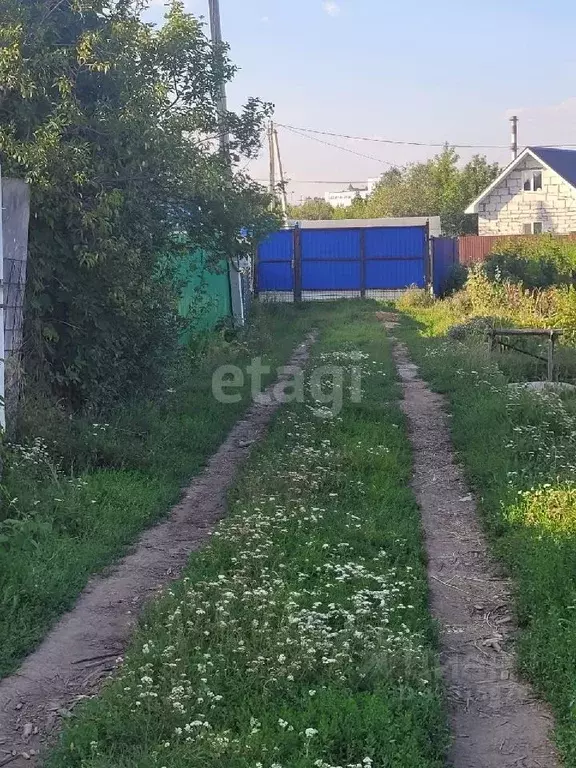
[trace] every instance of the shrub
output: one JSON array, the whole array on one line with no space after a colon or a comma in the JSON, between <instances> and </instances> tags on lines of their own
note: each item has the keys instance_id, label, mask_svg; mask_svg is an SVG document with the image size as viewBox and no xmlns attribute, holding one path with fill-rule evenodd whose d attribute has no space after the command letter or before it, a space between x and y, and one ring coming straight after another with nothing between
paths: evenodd
<instances>
[{"instance_id":1,"label":"shrub","mask_svg":"<svg viewBox=\"0 0 576 768\"><path fill-rule=\"evenodd\" d=\"M430 307L434 302L434 297L430 294L428 290L413 285L408 288L401 296L398 300L397 305L399 309L403 310L420 307Z\"/></svg>"},{"instance_id":2,"label":"shrub","mask_svg":"<svg viewBox=\"0 0 576 768\"><path fill-rule=\"evenodd\" d=\"M225 113L231 165L201 137L219 134L218 86L235 74L224 47L217 51L204 33L201 21L186 13L182 2L169 2L164 25L155 28L141 19L142 4L136 0L52 3L48 9L44 0L3 2L0 23L0 150L3 173L27 180L31 185L30 257L25 310L26 363L27 383L41 383L47 391L75 407L113 404L129 392L159 384L173 355L178 332L176 309L180 293L171 272L191 249L209 250L215 262L247 252L251 239L268 230L271 220L267 199L260 188L240 170L241 157L253 157L259 148L261 130L272 106L251 98L239 114ZM189 242L187 248L174 242L176 234ZM162 254L174 254L175 265L167 263ZM250 238L238 237L243 227L252 234Z\"/></svg>"},{"instance_id":3,"label":"shrub","mask_svg":"<svg viewBox=\"0 0 576 768\"><path fill-rule=\"evenodd\" d=\"M491 281L482 265L477 265L470 270L468 279L466 285L466 291L470 304L470 313L480 315L489 315L494 314L495 309L499 315L506 305L506 298L504 285L500 283L495 283Z\"/></svg>"},{"instance_id":4,"label":"shrub","mask_svg":"<svg viewBox=\"0 0 576 768\"><path fill-rule=\"evenodd\" d=\"M473 306L471 298L467 290L459 290L448 297L441 302L456 319L465 317L471 314Z\"/></svg>"},{"instance_id":5,"label":"shrub","mask_svg":"<svg viewBox=\"0 0 576 768\"><path fill-rule=\"evenodd\" d=\"M554 297L553 306L551 314L551 324L557 327L564 329L565 333L563 341L573 345L576 344L576 288L573 286L566 286L558 289L554 291Z\"/></svg>"},{"instance_id":6,"label":"shrub","mask_svg":"<svg viewBox=\"0 0 576 768\"><path fill-rule=\"evenodd\" d=\"M550 259L532 259L514 254L502 253L495 253L490 255L485 264L485 272L493 282L508 282L519 283L529 289L540 289L567 283L568 276L562 274L555 263Z\"/></svg>"},{"instance_id":7,"label":"shrub","mask_svg":"<svg viewBox=\"0 0 576 768\"><path fill-rule=\"evenodd\" d=\"M527 289L541 289L557 285L573 284L576 277L576 241L547 234L540 237L518 238L499 243L486 261L484 266L486 273L492 281L521 283Z\"/></svg>"},{"instance_id":8,"label":"shrub","mask_svg":"<svg viewBox=\"0 0 576 768\"><path fill-rule=\"evenodd\" d=\"M472 337L480 337L484 338L490 330L498 324L498 319L493 317L488 316L484 317L474 317L463 323L452 326L448 332L448 337L454 340L464 341Z\"/></svg>"},{"instance_id":9,"label":"shrub","mask_svg":"<svg viewBox=\"0 0 576 768\"><path fill-rule=\"evenodd\" d=\"M452 266L449 272L442 290L442 296L449 296L463 289L468 279L469 269L461 263L457 263Z\"/></svg>"}]
</instances>

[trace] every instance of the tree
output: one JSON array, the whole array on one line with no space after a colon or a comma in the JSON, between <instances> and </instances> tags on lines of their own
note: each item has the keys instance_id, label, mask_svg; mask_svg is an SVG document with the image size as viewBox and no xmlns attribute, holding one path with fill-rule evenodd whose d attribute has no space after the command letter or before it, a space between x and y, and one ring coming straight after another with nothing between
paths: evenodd
<instances>
[{"instance_id":1,"label":"tree","mask_svg":"<svg viewBox=\"0 0 576 768\"><path fill-rule=\"evenodd\" d=\"M464 211L471 201L496 178L499 172L498 164L489 164L485 157L477 155L463 167L458 167L459 157L453 148L446 146L442 152L429 161L392 169L384 174L373 193L363 207L365 217L440 216L444 234L453 235L473 232L477 225L475 217L466 215Z\"/></svg>"},{"instance_id":2,"label":"tree","mask_svg":"<svg viewBox=\"0 0 576 768\"><path fill-rule=\"evenodd\" d=\"M333 218L343 220L343 219L366 218L366 200L358 195L357 194L349 206L335 208Z\"/></svg>"},{"instance_id":3,"label":"tree","mask_svg":"<svg viewBox=\"0 0 576 768\"><path fill-rule=\"evenodd\" d=\"M290 206L288 214L290 219L299 220L329 220L334 218L335 212L335 208L323 199L317 198L307 198L299 206Z\"/></svg>"},{"instance_id":4,"label":"tree","mask_svg":"<svg viewBox=\"0 0 576 768\"><path fill-rule=\"evenodd\" d=\"M230 162L218 152L218 82L234 75L225 47L213 48L200 23L176 0L168 7L164 26L158 29L142 21L140 0L0 0L0 156L5 174L26 178L31 184L30 268L25 317L27 373L47 382L53 392L72 404L101 403L155 380L164 367L177 338L175 309L177 294L168 257L177 258L179 248L207 248L216 262L248 246L238 235L244 227L256 235L274 225L263 190L236 169L241 158L255 155L270 106L251 98L240 114L228 113L224 119L230 134Z\"/></svg>"}]
</instances>

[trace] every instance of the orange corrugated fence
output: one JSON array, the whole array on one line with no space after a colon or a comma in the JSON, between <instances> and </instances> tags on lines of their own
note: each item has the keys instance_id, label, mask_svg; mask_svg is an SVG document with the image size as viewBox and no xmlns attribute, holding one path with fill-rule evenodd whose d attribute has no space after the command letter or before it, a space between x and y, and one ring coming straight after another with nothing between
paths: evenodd
<instances>
[{"instance_id":1,"label":"orange corrugated fence","mask_svg":"<svg viewBox=\"0 0 576 768\"><path fill-rule=\"evenodd\" d=\"M489 254L493 251L495 246L500 242L506 242L517 239L524 240L531 235L509 235L505 236L499 235L481 236L467 235L458 238L458 251L460 263L467 266L484 261ZM558 235L557 237L564 239L576 240L576 234L569 234L565 235ZM533 235L533 237L539 237L539 235Z\"/></svg>"}]
</instances>

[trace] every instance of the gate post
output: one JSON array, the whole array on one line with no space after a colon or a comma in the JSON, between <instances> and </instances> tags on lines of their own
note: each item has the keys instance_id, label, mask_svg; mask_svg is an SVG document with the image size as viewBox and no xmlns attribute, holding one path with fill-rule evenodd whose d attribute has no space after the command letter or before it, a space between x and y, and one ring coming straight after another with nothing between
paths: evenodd
<instances>
[{"instance_id":1,"label":"gate post","mask_svg":"<svg viewBox=\"0 0 576 768\"><path fill-rule=\"evenodd\" d=\"M425 279L426 289L433 294L434 290L433 285L433 279L434 269L433 262L434 258L432 241L430 237L430 223L427 219L425 227Z\"/></svg>"},{"instance_id":2,"label":"gate post","mask_svg":"<svg viewBox=\"0 0 576 768\"><path fill-rule=\"evenodd\" d=\"M253 259L251 259L252 283L252 290L254 298L258 298L259 292L259 277L258 273L259 269L259 264L260 244L255 246L253 254Z\"/></svg>"},{"instance_id":3,"label":"gate post","mask_svg":"<svg viewBox=\"0 0 576 768\"><path fill-rule=\"evenodd\" d=\"M293 286L294 302L302 302L302 258L301 235L301 230L298 224L296 224L293 231Z\"/></svg>"},{"instance_id":4,"label":"gate post","mask_svg":"<svg viewBox=\"0 0 576 768\"><path fill-rule=\"evenodd\" d=\"M363 300L366 296L366 232L365 228L361 228L360 231L360 295Z\"/></svg>"}]
</instances>

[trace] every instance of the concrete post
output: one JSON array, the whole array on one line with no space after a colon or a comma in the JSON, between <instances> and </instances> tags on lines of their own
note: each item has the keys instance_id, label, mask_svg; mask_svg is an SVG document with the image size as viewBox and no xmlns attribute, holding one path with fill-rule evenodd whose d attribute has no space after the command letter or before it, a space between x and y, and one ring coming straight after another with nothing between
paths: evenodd
<instances>
[{"instance_id":1,"label":"concrete post","mask_svg":"<svg viewBox=\"0 0 576 768\"><path fill-rule=\"evenodd\" d=\"M6 409L8 429L13 425L17 412L22 383L23 312L28 249L28 234L30 211L30 191L27 183L17 179L2 179L2 213L4 285L4 321Z\"/></svg>"}]
</instances>

